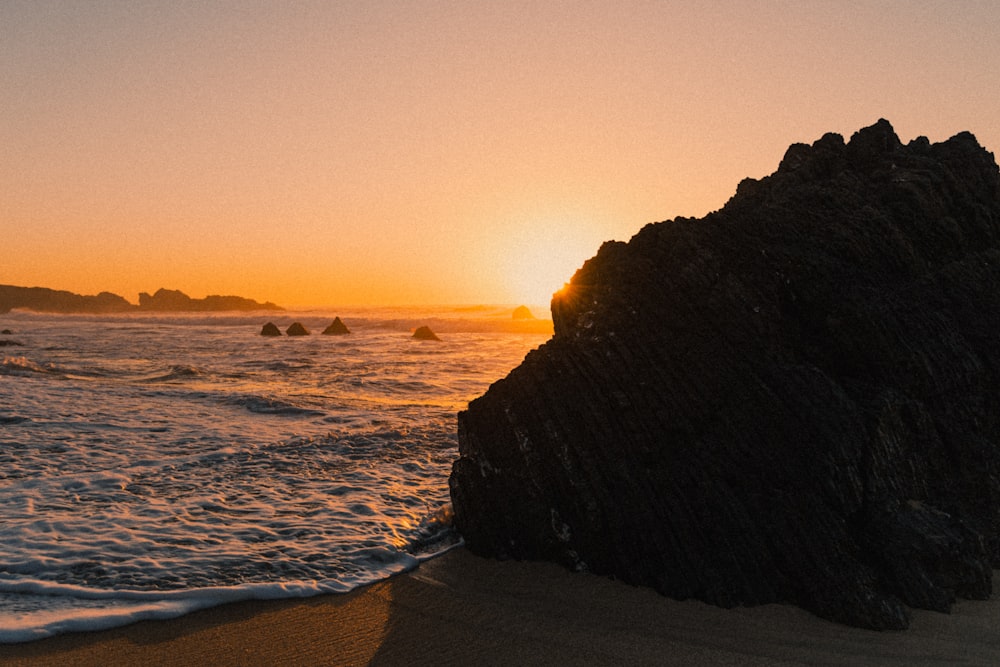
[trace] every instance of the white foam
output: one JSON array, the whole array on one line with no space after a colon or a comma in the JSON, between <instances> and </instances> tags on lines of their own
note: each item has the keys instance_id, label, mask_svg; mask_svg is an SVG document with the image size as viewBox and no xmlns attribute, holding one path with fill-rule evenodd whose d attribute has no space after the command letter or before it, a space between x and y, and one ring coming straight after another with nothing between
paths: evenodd
<instances>
[{"instance_id":1,"label":"white foam","mask_svg":"<svg viewBox=\"0 0 1000 667\"><path fill-rule=\"evenodd\" d=\"M20 376L29 376L37 374L53 372L53 369L44 367L24 356L13 357L5 355L0 365L0 375Z\"/></svg>"},{"instance_id":2,"label":"white foam","mask_svg":"<svg viewBox=\"0 0 1000 667\"><path fill-rule=\"evenodd\" d=\"M108 590L79 586L58 584L27 578L15 580L0 578L0 607L7 609L0 617L0 643L21 643L68 632L93 631L112 628L143 620L169 619L198 610L245 600L270 600L311 597L316 595L345 593L356 588L415 568L422 561L453 548L456 544L451 544L441 551L418 558L407 554L393 553L378 547L361 548L353 551L359 563L370 565L355 576L344 580L310 580L209 587L171 591Z\"/></svg>"},{"instance_id":3,"label":"white foam","mask_svg":"<svg viewBox=\"0 0 1000 667\"><path fill-rule=\"evenodd\" d=\"M28 375L5 383L5 403L0 409L0 519L4 527L4 551L0 566L0 641L26 641L67 631L94 630L150 618L165 618L235 600L293 597L345 591L406 570L456 544L449 530L447 478L456 453L455 412L518 363L544 335L461 333L460 316L446 345L416 355L408 335L373 325L380 316L391 322L418 318L416 312L369 315L367 327L341 315L354 332L347 341L321 336L275 342L258 336L262 322L245 315L232 318L64 318L13 313L17 329L24 332L26 357L5 358L2 373ZM333 320L330 312L300 318L311 329Z\"/></svg>"}]
</instances>

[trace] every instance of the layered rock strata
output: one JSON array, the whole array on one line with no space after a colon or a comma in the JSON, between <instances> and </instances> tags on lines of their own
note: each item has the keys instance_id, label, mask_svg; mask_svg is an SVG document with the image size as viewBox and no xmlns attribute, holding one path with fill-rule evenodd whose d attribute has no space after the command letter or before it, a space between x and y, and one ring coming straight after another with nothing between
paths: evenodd
<instances>
[{"instance_id":1,"label":"layered rock strata","mask_svg":"<svg viewBox=\"0 0 1000 667\"><path fill-rule=\"evenodd\" d=\"M947 611L956 597L985 598L991 593L991 568L1000 566L1000 186L997 164L968 132L934 145L922 137L903 145L884 119L845 140L836 134L789 148L774 175L743 181L726 207L699 220L683 218L647 225L627 243L605 243L551 302L555 335L459 415L459 454L450 479L456 524L471 552L494 557L549 560L654 588L664 594L726 606L790 601L828 619L870 628L905 628L910 607Z\"/></svg>"}]
</instances>

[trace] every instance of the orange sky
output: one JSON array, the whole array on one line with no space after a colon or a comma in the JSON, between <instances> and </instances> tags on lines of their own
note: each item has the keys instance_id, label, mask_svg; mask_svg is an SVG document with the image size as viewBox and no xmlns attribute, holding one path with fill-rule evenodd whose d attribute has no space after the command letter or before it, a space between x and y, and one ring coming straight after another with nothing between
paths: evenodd
<instances>
[{"instance_id":1,"label":"orange sky","mask_svg":"<svg viewBox=\"0 0 1000 667\"><path fill-rule=\"evenodd\" d=\"M547 303L550 295L607 239L626 240L647 222L683 215L700 216L723 205L744 177L773 172L790 142L812 142L828 130L849 134L885 116L905 142L922 133L935 142L968 129L991 151L1000 149L1000 4L992 0L770 1L532 2L280 2L3 0L0 8L0 283L94 292L109 290L135 301L138 293L168 286L194 295L237 294L287 305Z\"/></svg>"}]
</instances>

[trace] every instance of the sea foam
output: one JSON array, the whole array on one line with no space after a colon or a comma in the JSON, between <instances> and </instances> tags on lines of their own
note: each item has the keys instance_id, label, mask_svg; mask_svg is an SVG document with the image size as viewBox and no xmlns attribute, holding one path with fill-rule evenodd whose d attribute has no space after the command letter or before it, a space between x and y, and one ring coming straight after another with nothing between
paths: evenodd
<instances>
[{"instance_id":1,"label":"sea foam","mask_svg":"<svg viewBox=\"0 0 1000 667\"><path fill-rule=\"evenodd\" d=\"M543 334L505 332L509 311L491 332L486 311L473 311L476 321L465 327L462 312L428 314L447 324L442 342L414 342L400 324L416 322L421 311L381 311L344 316L352 335L270 339L258 335L262 321L244 313L233 317L60 317L22 313L5 314L3 326L18 329L24 356L4 357L0 370L5 399L0 408L0 515L5 529L0 561L0 642L21 642L64 632L108 628L142 619L168 618L226 602L339 593L405 571L457 544L450 526L447 477L456 454L455 413L548 337ZM289 314L320 331L333 313Z\"/></svg>"}]
</instances>

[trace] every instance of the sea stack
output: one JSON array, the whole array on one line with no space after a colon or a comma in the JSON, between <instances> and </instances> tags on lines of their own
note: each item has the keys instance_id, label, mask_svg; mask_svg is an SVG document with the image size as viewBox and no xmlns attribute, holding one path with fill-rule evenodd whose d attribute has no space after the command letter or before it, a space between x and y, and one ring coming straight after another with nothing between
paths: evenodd
<instances>
[{"instance_id":1,"label":"sea stack","mask_svg":"<svg viewBox=\"0 0 1000 667\"><path fill-rule=\"evenodd\" d=\"M793 144L772 176L744 180L724 208L701 219L681 218L647 225L627 243L606 242L552 301L554 336L458 415L459 454L450 479L455 521L468 549L483 556L549 560L655 589L673 598L694 598L722 606L791 602L831 620L874 629L905 629L909 607L948 611L954 599L989 597L992 568L1000 566L1000 194L1000 174L993 157L966 131L935 145L922 136L904 145L884 119L850 138L828 133L811 145Z\"/></svg>"},{"instance_id":2,"label":"sea stack","mask_svg":"<svg viewBox=\"0 0 1000 667\"><path fill-rule=\"evenodd\" d=\"M295 322L286 329L286 334L289 336L306 336L311 334L300 322Z\"/></svg>"},{"instance_id":3,"label":"sea stack","mask_svg":"<svg viewBox=\"0 0 1000 667\"><path fill-rule=\"evenodd\" d=\"M441 339L427 326L421 326L415 330L412 337L419 340L438 341Z\"/></svg>"},{"instance_id":4,"label":"sea stack","mask_svg":"<svg viewBox=\"0 0 1000 667\"><path fill-rule=\"evenodd\" d=\"M272 322L267 322L263 327L260 335L265 336L281 336L281 332L279 328Z\"/></svg>"},{"instance_id":5,"label":"sea stack","mask_svg":"<svg viewBox=\"0 0 1000 667\"><path fill-rule=\"evenodd\" d=\"M324 335L345 335L351 333L347 326L343 323L339 317L335 317L334 321L321 333Z\"/></svg>"},{"instance_id":6,"label":"sea stack","mask_svg":"<svg viewBox=\"0 0 1000 667\"><path fill-rule=\"evenodd\" d=\"M530 320L535 319L535 317L527 306L521 305L514 309L512 315L512 319L517 320Z\"/></svg>"}]
</instances>

